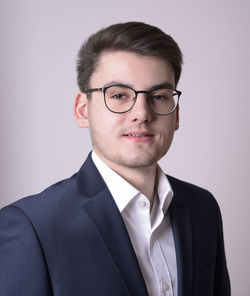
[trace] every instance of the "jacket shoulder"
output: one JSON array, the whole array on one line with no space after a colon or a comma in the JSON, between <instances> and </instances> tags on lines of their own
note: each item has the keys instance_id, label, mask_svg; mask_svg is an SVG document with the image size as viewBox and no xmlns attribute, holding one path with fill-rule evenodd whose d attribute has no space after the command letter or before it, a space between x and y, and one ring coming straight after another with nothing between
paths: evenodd
<instances>
[{"instance_id":1,"label":"jacket shoulder","mask_svg":"<svg viewBox=\"0 0 250 296\"><path fill-rule=\"evenodd\" d=\"M17 201L6 206L0 210L0 216L3 219L8 218L5 216L7 212L14 215L19 212L20 216L19 218L23 217L25 220L25 216L33 225L45 225L50 222L55 220L55 217L64 217L68 210L75 208L76 200L78 199L77 190L76 179L74 174L73 176L67 179L58 182L50 186L41 192L37 194L31 195L18 200Z\"/></svg>"},{"instance_id":2,"label":"jacket shoulder","mask_svg":"<svg viewBox=\"0 0 250 296\"><path fill-rule=\"evenodd\" d=\"M49 203L51 207L54 203L63 202L64 199L66 199L76 191L76 184L75 177L76 173L72 177L62 180L56 183L51 185L39 193L24 197L10 204L10 206L14 206L23 209L44 204L45 205Z\"/></svg>"},{"instance_id":3,"label":"jacket shoulder","mask_svg":"<svg viewBox=\"0 0 250 296\"><path fill-rule=\"evenodd\" d=\"M203 188L188 182L180 180L174 177L170 176L167 175L169 181L173 190L174 194L174 196L177 200L177 202L185 203L191 209L192 209L197 212L198 211L202 213L204 211L212 210L216 212L220 212L219 207L217 202L215 198L211 192L206 189Z\"/></svg>"}]
</instances>

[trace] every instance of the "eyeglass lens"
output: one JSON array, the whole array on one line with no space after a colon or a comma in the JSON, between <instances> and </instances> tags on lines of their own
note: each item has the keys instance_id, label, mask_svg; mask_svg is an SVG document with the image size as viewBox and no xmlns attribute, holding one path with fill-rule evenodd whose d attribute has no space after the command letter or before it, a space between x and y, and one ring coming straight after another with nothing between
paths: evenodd
<instances>
[{"instance_id":1,"label":"eyeglass lens","mask_svg":"<svg viewBox=\"0 0 250 296\"><path fill-rule=\"evenodd\" d=\"M132 108L135 103L136 93L134 90L128 87L118 86L111 86L106 89L105 96L105 101L107 106L110 110L114 112L121 113L126 112ZM171 113L175 109L178 102L178 95L176 91L172 89L166 88L160 88L162 89L153 90L147 94L148 98L148 103L153 112L164 115Z\"/></svg>"}]
</instances>

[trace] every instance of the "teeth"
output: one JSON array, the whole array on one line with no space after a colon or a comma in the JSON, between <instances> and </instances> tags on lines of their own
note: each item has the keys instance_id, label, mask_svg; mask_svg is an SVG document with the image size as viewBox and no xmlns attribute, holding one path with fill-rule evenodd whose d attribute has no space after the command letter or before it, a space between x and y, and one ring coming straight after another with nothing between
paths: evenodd
<instances>
[{"instance_id":1,"label":"teeth","mask_svg":"<svg viewBox=\"0 0 250 296\"><path fill-rule=\"evenodd\" d=\"M132 134L128 134L128 136L142 137L147 136L149 135L142 135Z\"/></svg>"}]
</instances>

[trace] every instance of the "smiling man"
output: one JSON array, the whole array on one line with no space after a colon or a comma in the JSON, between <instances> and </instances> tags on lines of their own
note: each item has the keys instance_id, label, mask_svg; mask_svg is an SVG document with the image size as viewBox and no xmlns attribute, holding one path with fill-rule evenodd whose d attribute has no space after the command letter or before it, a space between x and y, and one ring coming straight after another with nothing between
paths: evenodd
<instances>
[{"instance_id":1,"label":"smiling man","mask_svg":"<svg viewBox=\"0 0 250 296\"><path fill-rule=\"evenodd\" d=\"M135 187L148 198L152 206L154 202L157 161L165 155L170 146L175 131L178 127L178 116L177 103L179 93L174 90L175 84L175 76L171 64L162 58L151 56L143 56L136 53L118 50L114 51L103 51L100 56L96 70L91 77L89 84L91 87L101 86L105 89L88 89L77 95L75 103L75 114L78 124L82 127L89 127L94 151L103 162ZM91 99L87 96L91 94ZM156 112L164 115L155 114Z\"/></svg>"},{"instance_id":2,"label":"smiling man","mask_svg":"<svg viewBox=\"0 0 250 296\"><path fill-rule=\"evenodd\" d=\"M79 91L75 99L74 114L79 126L90 130L93 150L77 174L50 187L40 194L25 198L0 210L0 285L3 295L75 295L90 295L178 296L230 296L230 286L225 257L221 216L217 203L208 191L166 175L156 162L168 152L175 132L179 126L179 99L181 92L176 89L181 72L182 54L176 42L158 28L140 22L130 22L111 26L94 34L84 43L79 52L77 64Z\"/></svg>"}]
</instances>

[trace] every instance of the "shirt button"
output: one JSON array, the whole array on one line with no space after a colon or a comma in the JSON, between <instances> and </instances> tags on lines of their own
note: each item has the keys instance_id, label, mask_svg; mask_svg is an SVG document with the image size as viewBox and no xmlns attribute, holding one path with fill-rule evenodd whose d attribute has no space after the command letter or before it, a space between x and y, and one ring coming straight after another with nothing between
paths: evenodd
<instances>
[{"instance_id":1,"label":"shirt button","mask_svg":"<svg viewBox=\"0 0 250 296\"><path fill-rule=\"evenodd\" d=\"M146 206L146 202L144 201L139 201L138 203L140 207L145 207Z\"/></svg>"},{"instance_id":2,"label":"shirt button","mask_svg":"<svg viewBox=\"0 0 250 296\"><path fill-rule=\"evenodd\" d=\"M163 290L165 291L169 291L169 287L167 283L163 283Z\"/></svg>"}]
</instances>

